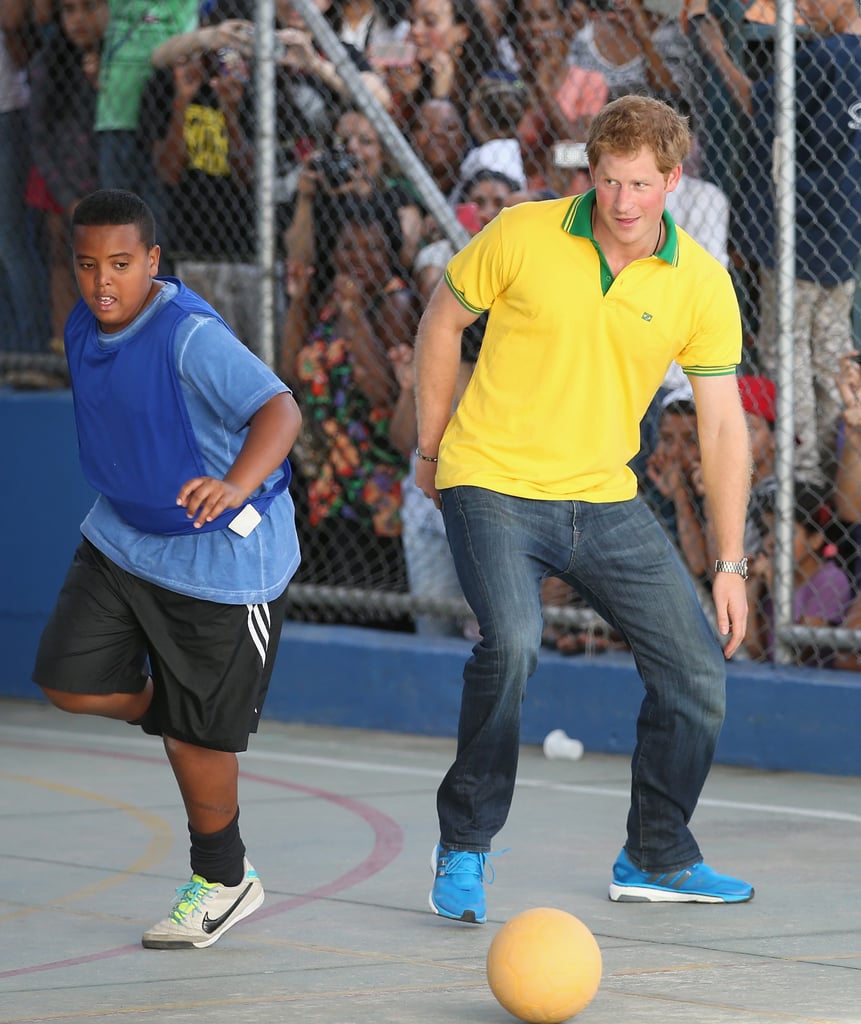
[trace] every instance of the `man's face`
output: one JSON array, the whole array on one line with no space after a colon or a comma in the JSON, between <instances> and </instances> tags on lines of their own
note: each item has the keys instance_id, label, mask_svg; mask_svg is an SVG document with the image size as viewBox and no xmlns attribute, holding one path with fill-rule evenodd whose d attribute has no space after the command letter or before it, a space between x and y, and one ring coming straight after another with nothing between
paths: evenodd
<instances>
[{"instance_id":1,"label":"man's face","mask_svg":"<svg viewBox=\"0 0 861 1024\"><path fill-rule=\"evenodd\" d=\"M81 296L98 321L102 330L107 333L116 333L128 326L148 303L152 293L152 280L158 270L160 250L157 244L148 250L141 239L137 224L124 225L76 226L73 235L73 256L76 279Z\"/></svg>"},{"instance_id":2,"label":"man's face","mask_svg":"<svg viewBox=\"0 0 861 1024\"><path fill-rule=\"evenodd\" d=\"M592 170L596 191L596 232L610 236L614 248L637 259L650 254L656 246L667 193L675 189L681 174L681 166L676 167L666 177L658 170L653 153L645 147L634 155L604 154Z\"/></svg>"}]
</instances>

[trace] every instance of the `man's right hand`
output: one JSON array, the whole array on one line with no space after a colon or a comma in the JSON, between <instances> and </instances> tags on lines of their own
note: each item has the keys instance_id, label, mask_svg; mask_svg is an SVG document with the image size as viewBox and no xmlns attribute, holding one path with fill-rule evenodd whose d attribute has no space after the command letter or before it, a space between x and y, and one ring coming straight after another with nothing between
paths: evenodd
<instances>
[{"instance_id":1,"label":"man's right hand","mask_svg":"<svg viewBox=\"0 0 861 1024\"><path fill-rule=\"evenodd\" d=\"M425 495L432 500L437 508L440 508L440 496L435 484L435 480L437 463L424 460L417 457L416 461L415 478L416 484Z\"/></svg>"}]
</instances>

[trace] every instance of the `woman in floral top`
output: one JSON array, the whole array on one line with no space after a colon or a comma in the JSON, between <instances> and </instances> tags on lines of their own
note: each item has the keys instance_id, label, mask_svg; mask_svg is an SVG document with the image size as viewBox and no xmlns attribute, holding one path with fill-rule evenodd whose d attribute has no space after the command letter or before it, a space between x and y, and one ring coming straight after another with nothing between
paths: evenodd
<instances>
[{"instance_id":1,"label":"woman in floral top","mask_svg":"<svg viewBox=\"0 0 861 1024\"><path fill-rule=\"evenodd\" d=\"M308 285L314 269L287 259L287 290L290 304L283 331L280 366L283 378L294 384L304 413L303 442L298 459L307 487L311 580L332 584L405 590L400 531L401 481L408 468L407 460L389 441L389 423L398 391L387 352L392 346L413 342L419 314L416 296L399 275L396 254L400 243L398 225L373 205L351 200L346 204L333 255L336 276L316 315L311 311Z\"/></svg>"}]
</instances>

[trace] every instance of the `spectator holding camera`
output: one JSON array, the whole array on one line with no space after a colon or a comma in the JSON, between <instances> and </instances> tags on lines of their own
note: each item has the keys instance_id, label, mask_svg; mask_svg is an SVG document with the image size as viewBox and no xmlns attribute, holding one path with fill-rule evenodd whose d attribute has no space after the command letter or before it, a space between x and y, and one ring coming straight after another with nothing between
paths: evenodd
<instances>
[{"instance_id":1,"label":"spectator holding camera","mask_svg":"<svg viewBox=\"0 0 861 1024\"><path fill-rule=\"evenodd\" d=\"M186 34L179 40L168 41L158 59L168 52L178 53L172 66L155 71L148 82L142 98L140 136L150 156L152 166L166 192L171 228L169 253L176 272L186 284L218 308L238 337L253 351L258 351L260 326L254 258L253 147L254 132L253 113L247 94L250 72L244 50L223 44L225 40L253 39L252 23L232 20L225 25L210 25L196 34L200 47Z\"/></svg>"},{"instance_id":2,"label":"spectator holding camera","mask_svg":"<svg viewBox=\"0 0 861 1024\"><path fill-rule=\"evenodd\" d=\"M330 283L335 240L348 205L357 198L377 208L385 216L398 222L400 242L397 254L401 274L408 272L419 244L423 226L422 213L412 193L404 183L388 175L381 141L377 129L365 114L349 108L339 116L328 147L314 152L306 159L297 182L297 192L290 222L284 233L284 247L290 259L316 268L311 294L318 300Z\"/></svg>"},{"instance_id":3,"label":"spectator holding camera","mask_svg":"<svg viewBox=\"0 0 861 1024\"><path fill-rule=\"evenodd\" d=\"M315 583L405 591L406 581L401 538L401 482L409 468L405 456L391 443L389 428L397 396L395 376L387 354L388 347L412 343L419 316L417 299L398 272L399 227L396 217L388 216L372 204L354 197L346 201L334 243L334 276L318 312L313 306L310 285L315 268L288 254L285 280L289 303L283 331L279 365L282 378L296 384L303 403L304 424L296 456L307 494L307 521L300 524L315 555L309 570Z\"/></svg>"},{"instance_id":4,"label":"spectator holding camera","mask_svg":"<svg viewBox=\"0 0 861 1024\"><path fill-rule=\"evenodd\" d=\"M189 31L171 36L154 50L150 59L153 69L173 68L181 59L207 51L217 53L224 50L223 59L230 59L229 54L234 51L245 60L249 60L253 55L254 45L254 23L250 18L226 17L219 21L213 19L218 16L216 11L206 19L206 24Z\"/></svg>"}]
</instances>

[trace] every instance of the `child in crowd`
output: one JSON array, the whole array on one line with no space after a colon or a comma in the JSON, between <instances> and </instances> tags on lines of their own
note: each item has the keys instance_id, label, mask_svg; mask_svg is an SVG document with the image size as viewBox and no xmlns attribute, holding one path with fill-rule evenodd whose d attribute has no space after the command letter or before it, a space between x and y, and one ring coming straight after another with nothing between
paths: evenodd
<instances>
[{"instance_id":1,"label":"child in crowd","mask_svg":"<svg viewBox=\"0 0 861 1024\"><path fill-rule=\"evenodd\" d=\"M71 378L82 469L99 496L81 526L83 537L38 648L33 677L51 703L66 711L127 721L161 737L185 805L191 842L191 880L179 889L170 915L143 933L144 947L166 949L209 946L264 901L261 880L246 858L239 827L237 751L244 750L257 727L277 651L288 583L299 563L287 457L299 432L302 417L288 388L236 338L217 313L176 279L158 278L159 254L152 212L136 193L104 189L82 199L72 220L73 260L81 297L66 326L65 346Z\"/></svg>"},{"instance_id":2,"label":"child in crowd","mask_svg":"<svg viewBox=\"0 0 861 1024\"><path fill-rule=\"evenodd\" d=\"M842 626L851 601L852 591L850 579L837 562L838 548L832 536L835 522L831 508L820 489L806 483L797 483L796 488L794 516L793 551L794 581L793 624L815 627ZM772 597L775 541L774 528L774 513L772 509L763 512L763 544L751 566L752 591L749 604L751 611L747 648L752 657L771 660L774 652L774 610ZM817 652L802 649L797 658L798 663L828 667L833 667L835 653L821 650Z\"/></svg>"}]
</instances>

